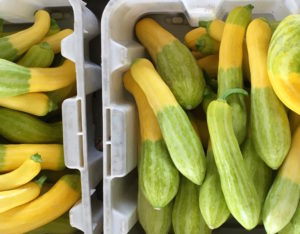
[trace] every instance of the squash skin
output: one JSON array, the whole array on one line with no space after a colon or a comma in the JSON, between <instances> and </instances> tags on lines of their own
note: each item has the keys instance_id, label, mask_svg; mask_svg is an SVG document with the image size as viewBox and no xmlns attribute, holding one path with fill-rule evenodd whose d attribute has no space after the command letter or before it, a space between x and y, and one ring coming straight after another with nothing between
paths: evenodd
<instances>
[{"instance_id":1,"label":"squash skin","mask_svg":"<svg viewBox=\"0 0 300 234\"><path fill-rule=\"evenodd\" d=\"M144 196L141 190L139 189L138 193L137 210L139 221L146 233L161 234L168 234L171 228L172 218L173 201L171 202L166 206L160 209L154 209L148 201Z\"/></svg>"},{"instance_id":2,"label":"squash skin","mask_svg":"<svg viewBox=\"0 0 300 234\"><path fill-rule=\"evenodd\" d=\"M300 232L300 203L299 203L296 211L292 219L288 225L283 229L278 233L280 234L296 234Z\"/></svg>"},{"instance_id":3,"label":"squash skin","mask_svg":"<svg viewBox=\"0 0 300 234\"><path fill-rule=\"evenodd\" d=\"M218 172L214 158L213 151L209 142L207 153L207 173L204 181L200 188L199 199L199 206L203 217L206 223L210 229L215 229L219 227L226 222L230 215L230 211L228 209L221 187L220 177Z\"/></svg>"},{"instance_id":4,"label":"squash skin","mask_svg":"<svg viewBox=\"0 0 300 234\"><path fill-rule=\"evenodd\" d=\"M211 230L207 226L200 212L198 199L199 195L199 187L187 179L183 177L181 177L180 187L177 195L175 201L172 214L172 221L173 227L175 234L183 234L187 233L194 234L201 233L206 234L210 234Z\"/></svg>"}]
</instances>

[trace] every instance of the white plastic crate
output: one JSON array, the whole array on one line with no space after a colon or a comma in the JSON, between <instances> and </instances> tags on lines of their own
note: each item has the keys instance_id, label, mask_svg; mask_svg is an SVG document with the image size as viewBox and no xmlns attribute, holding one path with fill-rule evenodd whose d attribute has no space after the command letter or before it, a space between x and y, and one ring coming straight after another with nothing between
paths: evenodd
<instances>
[{"instance_id":1,"label":"white plastic crate","mask_svg":"<svg viewBox=\"0 0 300 234\"><path fill-rule=\"evenodd\" d=\"M253 16L264 16L270 19L282 20L287 15L300 12L300 0L112 0L107 6L103 14L101 23L102 47L102 73L104 137L103 141L104 151L104 233L109 234L142 233L142 229L136 225L137 221L136 205L137 195L137 172L136 167L137 163L138 123L138 116L134 100L128 92L123 88L122 76L135 58L147 56L145 49L138 42L134 33L134 26L138 19L146 15L155 19L164 27L182 40L185 33L193 27L197 26L199 20L208 20L216 18L224 19L230 10L236 6L250 4L254 5ZM223 227L212 233L229 234L246 233L244 229L233 220L229 220ZM248 233L266 233L261 226Z\"/></svg>"},{"instance_id":2,"label":"white plastic crate","mask_svg":"<svg viewBox=\"0 0 300 234\"><path fill-rule=\"evenodd\" d=\"M81 176L82 198L70 211L70 222L72 226L88 234L97 233L101 233L103 228L103 205L96 197L95 188L102 178L102 153L96 150L94 143L94 128L92 112L92 93L101 88L101 70L99 66L89 61L89 41L99 33L99 25L97 19L90 10L85 7L85 3L80 0L16 0L12 1L6 0L0 0L0 17L9 22L14 23L13 27L18 27L17 23L29 23L33 22L34 12L39 9L46 9L58 22L63 27L70 27L74 29L73 33L62 41L61 54L75 63L76 67L77 96L64 101L62 108L63 122L63 134L65 163L68 168L76 169L80 171Z\"/></svg>"}]
</instances>

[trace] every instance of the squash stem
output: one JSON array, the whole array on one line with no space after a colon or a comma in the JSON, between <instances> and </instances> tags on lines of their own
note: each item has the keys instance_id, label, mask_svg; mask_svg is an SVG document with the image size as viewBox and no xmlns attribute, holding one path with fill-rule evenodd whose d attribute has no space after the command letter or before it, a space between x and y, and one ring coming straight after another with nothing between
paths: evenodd
<instances>
[{"instance_id":1,"label":"squash stem","mask_svg":"<svg viewBox=\"0 0 300 234\"><path fill-rule=\"evenodd\" d=\"M241 94L245 96L248 96L248 92L246 90L239 88L235 88L227 90L226 90L222 96L217 99L226 101L228 97L232 95L233 94Z\"/></svg>"},{"instance_id":2,"label":"squash stem","mask_svg":"<svg viewBox=\"0 0 300 234\"><path fill-rule=\"evenodd\" d=\"M34 182L40 186L41 188L42 186L47 179L47 176L44 175L42 176L38 179L34 181Z\"/></svg>"},{"instance_id":3,"label":"squash stem","mask_svg":"<svg viewBox=\"0 0 300 234\"><path fill-rule=\"evenodd\" d=\"M41 155L40 155L36 153L37 154L32 155L31 158L33 161L40 163L42 162L42 158Z\"/></svg>"},{"instance_id":4,"label":"squash stem","mask_svg":"<svg viewBox=\"0 0 300 234\"><path fill-rule=\"evenodd\" d=\"M208 28L209 24L213 21L199 21L198 26L199 24L199 28L200 27Z\"/></svg>"}]
</instances>

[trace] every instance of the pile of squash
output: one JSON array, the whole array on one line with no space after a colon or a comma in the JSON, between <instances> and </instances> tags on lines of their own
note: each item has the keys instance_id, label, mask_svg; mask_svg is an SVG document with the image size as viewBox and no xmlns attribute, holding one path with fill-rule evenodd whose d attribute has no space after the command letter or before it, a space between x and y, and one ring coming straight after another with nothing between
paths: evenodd
<instances>
[{"instance_id":1,"label":"pile of squash","mask_svg":"<svg viewBox=\"0 0 300 234\"><path fill-rule=\"evenodd\" d=\"M300 15L290 15L280 22L273 22L263 18L252 19L252 5L235 7L229 14L225 22L219 19L199 22L199 27L187 33L183 43L151 18L143 18L136 23L135 32L139 41L147 50L153 62L143 57L135 60L123 77L124 86L135 98L139 115L140 137L138 168L139 185L138 198L138 214L140 223L147 233L168 233L172 227L175 234L186 233L211 233L211 230L221 227L232 215L240 225L249 231L262 223L267 233L300 233L300 137L299 115L300 111L300 51L299 47L300 29Z\"/></svg>"},{"instance_id":2,"label":"pile of squash","mask_svg":"<svg viewBox=\"0 0 300 234\"><path fill-rule=\"evenodd\" d=\"M15 32L3 31L9 24L1 20L0 47L0 164L0 233L6 234L33 233L37 234L48 233L74 233L75 229L70 226L67 211L80 199L81 193L79 173L69 170L65 170L63 144L63 134L60 111L63 100L76 94L76 79L75 64L61 55L61 40L74 31L70 29L61 29L55 20L51 18L49 13L44 10L38 10L35 14L35 20L33 25L23 30ZM55 171L59 177L53 178L51 171Z\"/></svg>"}]
</instances>

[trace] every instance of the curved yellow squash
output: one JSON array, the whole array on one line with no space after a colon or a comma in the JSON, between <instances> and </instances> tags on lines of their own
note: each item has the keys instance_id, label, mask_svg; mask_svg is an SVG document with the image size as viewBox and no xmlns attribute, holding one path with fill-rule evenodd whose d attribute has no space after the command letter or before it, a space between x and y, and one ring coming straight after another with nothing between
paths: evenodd
<instances>
[{"instance_id":1,"label":"curved yellow squash","mask_svg":"<svg viewBox=\"0 0 300 234\"><path fill-rule=\"evenodd\" d=\"M81 193L80 184L80 175L65 175L46 193L33 201L0 214L0 233L11 234L16 234L25 233L32 230L37 228L54 220L63 214L71 208L80 198Z\"/></svg>"},{"instance_id":2,"label":"curved yellow squash","mask_svg":"<svg viewBox=\"0 0 300 234\"><path fill-rule=\"evenodd\" d=\"M0 191L2 191L12 189L25 184L30 181L40 172L41 168L41 163L42 159L40 155L36 154L35 154L25 161L20 167L13 171L5 174L0 175Z\"/></svg>"},{"instance_id":3,"label":"curved yellow squash","mask_svg":"<svg viewBox=\"0 0 300 234\"><path fill-rule=\"evenodd\" d=\"M26 93L28 94L19 95L17 96L4 98L0 98L0 106L20 111L34 115L39 116L44 116L50 112L57 109L57 105L45 94L41 93Z\"/></svg>"},{"instance_id":4,"label":"curved yellow squash","mask_svg":"<svg viewBox=\"0 0 300 234\"><path fill-rule=\"evenodd\" d=\"M26 52L29 48L35 44L39 43L47 33L50 27L50 16L48 12L43 10L38 10L35 15L35 21L33 25L29 28L19 32L0 38L0 58L12 61L16 60L19 56Z\"/></svg>"},{"instance_id":5,"label":"curved yellow squash","mask_svg":"<svg viewBox=\"0 0 300 234\"><path fill-rule=\"evenodd\" d=\"M45 42L49 43L53 50L55 54L60 53L61 51L61 42L64 38L73 33L73 30L69 29L65 29L63 30L62 30L57 33L50 36L44 38L42 41Z\"/></svg>"},{"instance_id":6,"label":"curved yellow squash","mask_svg":"<svg viewBox=\"0 0 300 234\"><path fill-rule=\"evenodd\" d=\"M43 176L37 180L33 182L30 182L22 186L15 189L0 192L0 213L7 211L11 209L29 202L38 197L41 191L41 188L46 179L46 176Z\"/></svg>"}]
</instances>

